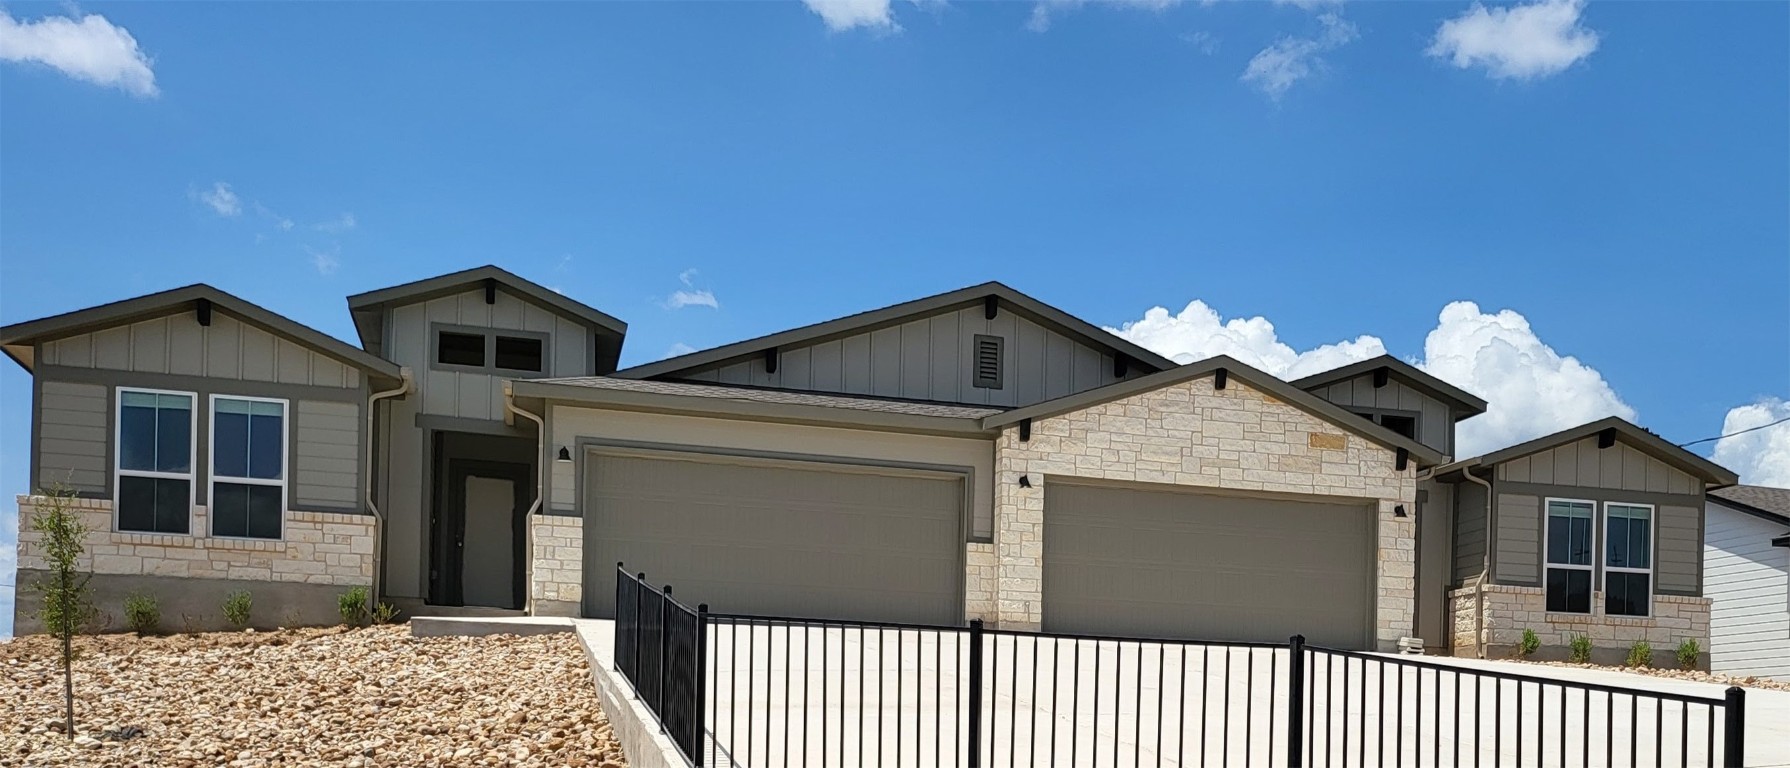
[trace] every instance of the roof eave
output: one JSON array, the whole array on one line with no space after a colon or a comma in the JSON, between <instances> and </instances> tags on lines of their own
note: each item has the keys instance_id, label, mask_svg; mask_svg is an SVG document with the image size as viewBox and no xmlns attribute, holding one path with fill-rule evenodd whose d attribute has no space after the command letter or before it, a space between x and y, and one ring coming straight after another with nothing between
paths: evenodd
<instances>
[{"instance_id":1,"label":"roof eave","mask_svg":"<svg viewBox=\"0 0 1790 768\"><path fill-rule=\"evenodd\" d=\"M1362 375L1383 367L1406 384L1457 407L1461 412L1456 421L1485 413L1488 407L1487 401L1390 355L1379 356L1308 376L1291 382L1295 386L1306 390L1335 383Z\"/></svg>"},{"instance_id":2,"label":"roof eave","mask_svg":"<svg viewBox=\"0 0 1790 768\"><path fill-rule=\"evenodd\" d=\"M959 437L992 438L999 432L984 428L980 419L881 412L824 406L704 397L608 389L516 379L512 385L512 396L611 409L879 431Z\"/></svg>"},{"instance_id":3,"label":"roof eave","mask_svg":"<svg viewBox=\"0 0 1790 768\"><path fill-rule=\"evenodd\" d=\"M1738 483L1738 475L1734 472L1672 444L1618 417L1612 416L1572 428L1563 430L1477 457L1484 465L1495 465L1589 437L1608 429L1614 429L1619 439L1625 438L1634 447L1681 470L1699 477L1708 485L1723 486Z\"/></svg>"},{"instance_id":4,"label":"roof eave","mask_svg":"<svg viewBox=\"0 0 1790 768\"><path fill-rule=\"evenodd\" d=\"M486 265L364 292L346 297L351 312L377 309L389 304L405 304L425 299L441 293L451 293L464 286L470 286L487 279L496 280L502 285L531 299L578 318L595 328L620 337L625 336L627 329L626 323L593 307L560 294L494 265Z\"/></svg>"}]
</instances>

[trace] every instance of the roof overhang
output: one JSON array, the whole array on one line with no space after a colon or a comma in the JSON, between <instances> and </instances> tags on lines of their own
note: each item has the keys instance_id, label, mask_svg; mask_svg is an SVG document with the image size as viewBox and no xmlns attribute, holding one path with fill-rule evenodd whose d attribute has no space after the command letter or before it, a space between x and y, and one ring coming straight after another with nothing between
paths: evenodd
<instances>
[{"instance_id":1,"label":"roof overhang","mask_svg":"<svg viewBox=\"0 0 1790 768\"><path fill-rule=\"evenodd\" d=\"M1220 355L1171 369L990 416L982 420L983 426L996 429L1031 419L1043 419L1216 374L1221 369L1234 378L1350 432L1393 450L1403 449L1421 466L1433 466L1443 461L1443 455L1422 444L1362 419L1342 408L1278 378L1224 355Z\"/></svg>"},{"instance_id":2,"label":"roof overhang","mask_svg":"<svg viewBox=\"0 0 1790 768\"><path fill-rule=\"evenodd\" d=\"M1309 376L1291 382L1294 386L1307 391L1350 379L1382 369L1386 370L1388 376L1427 395L1450 405L1456 412L1455 421L1484 413L1489 405L1485 400L1467 392L1390 355L1382 355L1338 368Z\"/></svg>"},{"instance_id":3,"label":"roof overhang","mask_svg":"<svg viewBox=\"0 0 1790 768\"><path fill-rule=\"evenodd\" d=\"M1739 477L1729 470L1665 440L1649 431L1617 417L1607 418L1568 429L1476 457L1462 460L1437 470L1460 468L1492 467L1509 461L1607 432L1614 440L1623 442L1650 456L1702 480L1709 486L1734 485Z\"/></svg>"},{"instance_id":4,"label":"roof overhang","mask_svg":"<svg viewBox=\"0 0 1790 768\"><path fill-rule=\"evenodd\" d=\"M367 373L371 377L393 383L402 379L400 366L340 340L209 285L195 284L0 328L0 349L27 370L33 370L35 363L33 349L39 343L183 312L219 311L254 325Z\"/></svg>"},{"instance_id":5,"label":"roof overhang","mask_svg":"<svg viewBox=\"0 0 1790 768\"><path fill-rule=\"evenodd\" d=\"M998 282L989 282L895 305L628 368L614 373L618 377L642 379L661 376L759 355L768 349L811 344L900 324L915 317L973 306L994 297L1000 310L1010 310L1085 343L1110 349L1154 371L1176 368L1175 362Z\"/></svg>"},{"instance_id":6,"label":"roof overhang","mask_svg":"<svg viewBox=\"0 0 1790 768\"><path fill-rule=\"evenodd\" d=\"M839 428L971 438L993 439L999 431L986 428L980 419L895 413L789 403L771 403L752 400L686 396L662 393L604 389L532 380L515 380L508 383L512 397L536 399L546 402L604 409Z\"/></svg>"},{"instance_id":7,"label":"roof overhang","mask_svg":"<svg viewBox=\"0 0 1790 768\"><path fill-rule=\"evenodd\" d=\"M1710 493L1706 497L1709 503L1718 505L1730 510L1747 515L1775 524L1790 527L1790 516L1784 515Z\"/></svg>"}]
</instances>

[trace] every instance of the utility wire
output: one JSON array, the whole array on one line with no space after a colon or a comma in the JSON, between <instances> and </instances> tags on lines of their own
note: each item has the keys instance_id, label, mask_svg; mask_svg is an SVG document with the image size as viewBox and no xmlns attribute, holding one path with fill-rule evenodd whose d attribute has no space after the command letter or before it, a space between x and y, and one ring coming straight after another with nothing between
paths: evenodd
<instances>
[{"instance_id":1,"label":"utility wire","mask_svg":"<svg viewBox=\"0 0 1790 768\"><path fill-rule=\"evenodd\" d=\"M1686 447L1706 442L1714 441L1747 433L1790 422L1790 417L1786 417L1776 421L1746 429L1740 430L1736 432L1679 444L1679 447Z\"/></svg>"}]
</instances>

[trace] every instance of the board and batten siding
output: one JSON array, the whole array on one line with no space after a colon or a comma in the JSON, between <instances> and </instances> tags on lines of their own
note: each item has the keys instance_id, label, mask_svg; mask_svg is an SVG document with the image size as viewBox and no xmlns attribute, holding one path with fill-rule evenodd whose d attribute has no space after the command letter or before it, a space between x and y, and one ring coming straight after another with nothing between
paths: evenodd
<instances>
[{"instance_id":1,"label":"board and batten siding","mask_svg":"<svg viewBox=\"0 0 1790 768\"><path fill-rule=\"evenodd\" d=\"M83 495L102 495L109 491L110 415L108 388L99 384L40 380L38 384L38 414L32 491L50 489L60 484Z\"/></svg>"},{"instance_id":2,"label":"board and batten siding","mask_svg":"<svg viewBox=\"0 0 1790 768\"><path fill-rule=\"evenodd\" d=\"M762 356L675 374L675 379L985 405L1022 406L1096 388L1116 381L1112 353L1077 341L1005 308L991 321L979 305L839 338L778 350L776 372L767 372ZM978 334L1002 338L1002 388L976 387L973 357ZM1125 379L1148 373L1132 363Z\"/></svg>"},{"instance_id":3,"label":"board and batten siding","mask_svg":"<svg viewBox=\"0 0 1790 768\"><path fill-rule=\"evenodd\" d=\"M191 312L145 320L41 343L37 363L44 365L164 374L297 385L355 389L362 386L361 370L220 311L214 311L209 326L201 326Z\"/></svg>"},{"instance_id":4,"label":"board and batten siding","mask_svg":"<svg viewBox=\"0 0 1790 768\"><path fill-rule=\"evenodd\" d=\"M1418 414L1416 441L1445 455L1453 455L1454 421L1452 412L1448 405L1390 377L1385 385L1377 388L1373 386L1373 373L1368 373L1311 390L1316 395L1344 408L1365 408L1383 411L1403 411Z\"/></svg>"},{"instance_id":5,"label":"board and batten siding","mask_svg":"<svg viewBox=\"0 0 1790 768\"><path fill-rule=\"evenodd\" d=\"M308 509L324 509L359 508L361 495L360 485L362 432L362 405L354 403L302 400L292 403L294 444L291 464L294 484L293 499L296 506Z\"/></svg>"},{"instance_id":6,"label":"board and batten siding","mask_svg":"<svg viewBox=\"0 0 1790 768\"><path fill-rule=\"evenodd\" d=\"M1506 461L1497 467L1496 480L1543 485L1570 486L1653 493L1681 494L1701 496L1704 490L1700 480L1620 441L1606 450L1597 448L1597 438L1593 436L1565 445Z\"/></svg>"},{"instance_id":7,"label":"board and batten siding","mask_svg":"<svg viewBox=\"0 0 1790 768\"><path fill-rule=\"evenodd\" d=\"M1790 548L1771 546L1771 539L1790 531L1790 526L1776 524L1711 501L1707 506L1707 533L1703 550L1705 570L1705 595L1711 599L1709 651L1712 672L1734 675L1761 676L1790 680Z\"/></svg>"},{"instance_id":8,"label":"board and batten siding","mask_svg":"<svg viewBox=\"0 0 1790 768\"><path fill-rule=\"evenodd\" d=\"M502 380L526 375L517 373L509 376L435 368L432 364L434 349L433 328L440 325L546 334L542 376L591 376L594 342L588 327L576 320L561 315L499 288L493 304L486 304L484 290L480 288L387 309L385 349L390 360L413 370L424 414L499 421L503 418Z\"/></svg>"}]
</instances>

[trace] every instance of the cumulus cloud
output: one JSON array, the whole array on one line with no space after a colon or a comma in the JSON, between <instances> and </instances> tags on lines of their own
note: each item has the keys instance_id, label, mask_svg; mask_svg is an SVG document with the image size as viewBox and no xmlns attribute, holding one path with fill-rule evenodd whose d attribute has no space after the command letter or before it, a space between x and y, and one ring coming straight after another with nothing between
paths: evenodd
<instances>
[{"instance_id":1,"label":"cumulus cloud","mask_svg":"<svg viewBox=\"0 0 1790 768\"><path fill-rule=\"evenodd\" d=\"M1599 34L1582 26L1583 0L1543 0L1534 3L1506 8L1487 8L1477 3L1458 17L1444 21L1439 27L1427 52L1430 56L1445 59L1458 69L1483 68L1493 78L1527 80L1555 75L1591 55L1599 45Z\"/></svg>"},{"instance_id":2,"label":"cumulus cloud","mask_svg":"<svg viewBox=\"0 0 1790 768\"><path fill-rule=\"evenodd\" d=\"M1327 65L1322 55L1358 38L1356 27L1333 12L1318 16L1321 28L1317 35L1310 37L1284 37L1259 52L1248 63L1239 80L1259 89L1271 98L1278 100L1296 83L1323 71Z\"/></svg>"},{"instance_id":3,"label":"cumulus cloud","mask_svg":"<svg viewBox=\"0 0 1790 768\"><path fill-rule=\"evenodd\" d=\"M227 217L235 217L241 213L241 203L239 197L227 182L217 181L210 189L193 192L195 198L212 209L217 215Z\"/></svg>"},{"instance_id":4,"label":"cumulus cloud","mask_svg":"<svg viewBox=\"0 0 1790 768\"><path fill-rule=\"evenodd\" d=\"M1426 339L1423 358L1411 362L1419 368L1488 401L1488 412L1460 423L1457 446L1458 457L1475 455L1612 415L1634 420L1635 415L1597 371L1570 356L1563 356L1542 341L1523 316L1513 311L1483 312L1475 303L1462 301L1445 305ZM1366 335L1301 351L1279 340L1274 324L1262 316L1226 319L1197 299L1176 315L1161 307L1149 309L1141 319L1107 330L1183 364L1223 353L1286 380L1296 379L1387 353L1382 340Z\"/></svg>"},{"instance_id":5,"label":"cumulus cloud","mask_svg":"<svg viewBox=\"0 0 1790 768\"><path fill-rule=\"evenodd\" d=\"M718 309L719 305L714 293L707 289L697 289L694 285L694 279L698 273L696 269L688 269L679 274L679 280L685 287L675 291L662 303L666 309L679 309L690 306L700 306Z\"/></svg>"},{"instance_id":6,"label":"cumulus cloud","mask_svg":"<svg viewBox=\"0 0 1790 768\"><path fill-rule=\"evenodd\" d=\"M314 230L330 234L340 234L352 230L357 226L357 222L353 214L345 212L334 218L313 225Z\"/></svg>"},{"instance_id":7,"label":"cumulus cloud","mask_svg":"<svg viewBox=\"0 0 1790 768\"><path fill-rule=\"evenodd\" d=\"M21 22L0 8L0 61L45 64L70 77L108 87L116 87L142 99L158 96L151 62L128 31L109 22L103 15L90 14L78 19L65 16L49 16L35 21Z\"/></svg>"},{"instance_id":8,"label":"cumulus cloud","mask_svg":"<svg viewBox=\"0 0 1790 768\"><path fill-rule=\"evenodd\" d=\"M861 27L875 31L898 32L900 28L893 18L890 0L803 0L804 5L820 17L830 31L841 32Z\"/></svg>"},{"instance_id":9,"label":"cumulus cloud","mask_svg":"<svg viewBox=\"0 0 1790 768\"><path fill-rule=\"evenodd\" d=\"M1026 24L1027 29L1040 33L1048 30L1053 22L1055 17L1084 5L1089 4L1090 0L1042 0L1035 4ZM1160 11L1180 4L1183 0L1107 0L1099 4L1112 7L1123 7L1153 11Z\"/></svg>"},{"instance_id":10,"label":"cumulus cloud","mask_svg":"<svg viewBox=\"0 0 1790 768\"><path fill-rule=\"evenodd\" d=\"M1731 409L1726 415L1720 434L1732 436L1717 441L1712 457L1714 461L1736 472L1743 483L1790 488L1790 423L1764 426L1790 417L1790 401L1768 396L1755 403ZM1748 429L1754 430L1743 434L1734 434Z\"/></svg>"}]
</instances>

